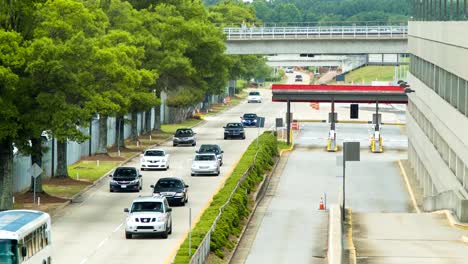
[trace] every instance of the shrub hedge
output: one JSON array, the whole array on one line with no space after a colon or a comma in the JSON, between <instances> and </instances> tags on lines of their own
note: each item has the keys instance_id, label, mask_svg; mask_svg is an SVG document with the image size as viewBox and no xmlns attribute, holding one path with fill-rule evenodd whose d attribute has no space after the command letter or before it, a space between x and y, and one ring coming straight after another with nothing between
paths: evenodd
<instances>
[{"instance_id":1,"label":"shrub hedge","mask_svg":"<svg viewBox=\"0 0 468 264\"><path fill-rule=\"evenodd\" d=\"M203 213L199 221L192 231L192 254L194 253L211 227L218 214L220 208L227 200L244 173L253 165L252 169L234 194L230 202L225 208L219 221L211 237L211 251L221 258L224 257L224 249L231 249L235 246L229 239L231 235L238 236L242 230L243 220L250 214L250 210L249 204L251 199L249 195L263 179L264 173L274 165L275 158L278 154L277 143L276 137L267 131L259 137L259 145L257 149L256 140L252 142L242 157L230 176L226 181L224 187L214 196L210 206ZM188 237L181 246L175 258L174 263L179 264L185 264L190 262L190 258L188 255ZM255 164L253 166L254 158L258 149L258 153Z\"/></svg>"}]
</instances>

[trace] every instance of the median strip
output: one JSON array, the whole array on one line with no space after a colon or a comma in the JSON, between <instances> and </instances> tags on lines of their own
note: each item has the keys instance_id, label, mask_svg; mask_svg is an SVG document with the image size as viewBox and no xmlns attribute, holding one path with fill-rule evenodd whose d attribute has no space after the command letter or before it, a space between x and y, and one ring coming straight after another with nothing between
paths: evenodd
<instances>
[{"instance_id":1,"label":"median strip","mask_svg":"<svg viewBox=\"0 0 468 264\"><path fill-rule=\"evenodd\" d=\"M250 145L219 192L215 194L208 208L201 213L200 219L194 227L192 231L191 251L192 255L189 255L189 240L186 238L179 249L173 263L190 263L193 257L200 261L204 261L210 253L214 253L218 258L224 258L226 253L233 247L233 236L239 236L246 219L251 211L251 199L250 194L254 192L258 184L263 180L264 174L267 170L271 169L275 161L274 157L278 155L277 142L275 137L272 133L268 132L259 137L260 143L258 147L255 141Z\"/></svg>"}]
</instances>

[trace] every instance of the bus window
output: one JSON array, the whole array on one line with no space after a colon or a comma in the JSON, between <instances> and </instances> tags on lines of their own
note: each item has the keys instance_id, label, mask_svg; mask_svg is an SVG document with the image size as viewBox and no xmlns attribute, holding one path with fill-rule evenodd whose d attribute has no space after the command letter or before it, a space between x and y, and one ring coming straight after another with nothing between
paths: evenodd
<instances>
[{"instance_id":1,"label":"bus window","mask_svg":"<svg viewBox=\"0 0 468 264\"><path fill-rule=\"evenodd\" d=\"M17 241L13 240L0 239L0 263L5 264L14 264L18 263L17 259L18 255L17 246Z\"/></svg>"}]
</instances>

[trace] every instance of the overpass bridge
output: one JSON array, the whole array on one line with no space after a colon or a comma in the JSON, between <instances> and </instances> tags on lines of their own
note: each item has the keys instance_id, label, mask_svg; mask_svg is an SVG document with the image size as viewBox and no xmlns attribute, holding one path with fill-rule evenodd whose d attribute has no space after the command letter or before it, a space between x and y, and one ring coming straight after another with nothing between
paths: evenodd
<instances>
[{"instance_id":1,"label":"overpass bridge","mask_svg":"<svg viewBox=\"0 0 468 264\"><path fill-rule=\"evenodd\" d=\"M299 27L295 26L291 27L227 27L223 29L226 36L227 54L257 54L261 55L280 54L335 54L339 55L362 54L398 54L407 53L407 42L408 28L406 25L372 26L313 26Z\"/></svg>"}]
</instances>

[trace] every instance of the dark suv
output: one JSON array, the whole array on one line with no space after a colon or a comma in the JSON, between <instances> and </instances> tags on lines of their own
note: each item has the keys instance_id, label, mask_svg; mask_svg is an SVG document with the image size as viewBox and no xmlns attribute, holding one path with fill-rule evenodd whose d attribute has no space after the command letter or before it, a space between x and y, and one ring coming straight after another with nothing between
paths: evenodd
<instances>
[{"instance_id":1,"label":"dark suv","mask_svg":"<svg viewBox=\"0 0 468 264\"><path fill-rule=\"evenodd\" d=\"M244 126L257 126L257 115L253 113L246 113L241 117L241 121Z\"/></svg>"},{"instance_id":2,"label":"dark suv","mask_svg":"<svg viewBox=\"0 0 468 264\"><path fill-rule=\"evenodd\" d=\"M119 167L114 170L113 174L108 176L111 177L110 184L110 192L119 191L137 191L139 192L142 188L143 181L142 176L137 168L133 167Z\"/></svg>"},{"instance_id":3,"label":"dark suv","mask_svg":"<svg viewBox=\"0 0 468 264\"><path fill-rule=\"evenodd\" d=\"M195 135L196 135L191 128L179 128L181 129L177 129L174 135L173 140L173 146L182 145L190 145L195 146L196 144L196 140Z\"/></svg>"},{"instance_id":4,"label":"dark suv","mask_svg":"<svg viewBox=\"0 0 468 264\"><path fill-rule=\"evenodd\" d=\"M224 129L224 139L232 138L235 137L245 139L245 135L244 126L243 127L242 123L228 123L227 125L223 127Z\"/></svg>"},{"instance_id":5,"label":"dark suv","mask_svg":"<svg viewBox=\"0 0 468 264\"><path fill-rule=\"evenodd\" d=\"M160 178L155 185L151 185L150 187L153 188L153 194L158 194L166 197L167 201L171 204L178 204L184 206L188 201L188 186L181 178L175 177L167 177L165 178Z\"/></svg>"},{"instance_id":6,"label":"dark suv","mask_svg":"<svg viewBox=\"0 0 468 264\"><path fill-rule=\"evenodd\" d=\"M195 152L199 154L204 154L211 153L215 154L220 163L220 166L222 166L223 162L223 155L224 151L222 151L219 145L213 144L205 144L201 145L198 151Z\"/></svg>"}]
</instances>

